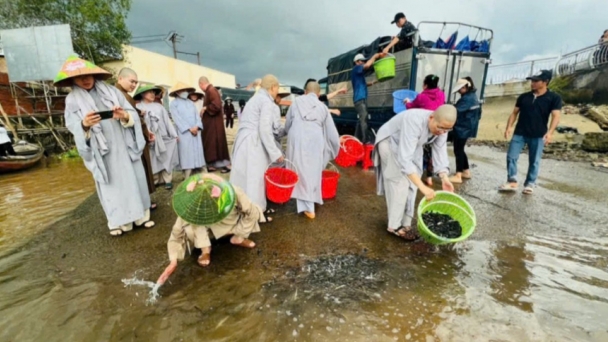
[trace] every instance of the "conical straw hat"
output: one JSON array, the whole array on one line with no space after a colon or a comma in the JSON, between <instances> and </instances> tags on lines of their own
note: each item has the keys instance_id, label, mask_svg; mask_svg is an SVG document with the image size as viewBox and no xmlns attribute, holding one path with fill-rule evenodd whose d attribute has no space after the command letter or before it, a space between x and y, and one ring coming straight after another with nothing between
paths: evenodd
<instances>
[{"instance_id":1,"label":"conical straw hat","mask_svg":"<svg viewBox=\"0 0 608 342\"><path fill-rule=\"evenodd\" d=\"M188 85L182 82L178 82L177 84L172 87L169 91L169 95L175 97L177 92L183 91L185 91L183 90L195 92L195 88Z\"/></svg>"},{"instance_id":2,"label":"conical straw hat","mask_svg":"<svg viewBox=\"0 0 608 342\"><path fill-rule=\"evenodd\" d=\"M236 195L234 189L230 183L218 176L197 174L187 179L179 185L174 194L172 202L175 213L185 221L193 225L208 226L219 222L226 218L233 209L236 203ZM192 192L187 191L187 187L191 182L196 182L196 186Z\"/></svg>"},{"instance_id":3,"label":"conical straw hat","mask_svg":"<svg viewBox=\"0 0 608 342\"><path fill-rule=\"evenodd\" d=\"M196 91L192 93L189 95L193 94L197 95L199 100L205 97L205 94L201 92Z\"/></svg>"},{"instance_id":4,"label":"conical straw hat","mask_svg":"<svg viewBox=\"0 0 608 342\"><path fill-rule=\"evenodd\" d=\"M110 78L112 74L89 61L80 58L75 55L68 58L57 75L54 80L54 86L59 87L67 87L72 85L72 78L84 75L93 75L96 79L105 80Z\"/></svg>"},{"instance_id":5,"label":"conical straw hat","mask_svg":"<svg viewBox=\"0 0 608 342\"><path fill-rule=\"evenodd\" d=\"M133 99L138 100L140 100L142 96L142 94L148 91L153 90L154 90L156 94L158 94L162 92L162 89L154 85L146 85L138 87L133 97Z\"/></svg>"}]
</instances>

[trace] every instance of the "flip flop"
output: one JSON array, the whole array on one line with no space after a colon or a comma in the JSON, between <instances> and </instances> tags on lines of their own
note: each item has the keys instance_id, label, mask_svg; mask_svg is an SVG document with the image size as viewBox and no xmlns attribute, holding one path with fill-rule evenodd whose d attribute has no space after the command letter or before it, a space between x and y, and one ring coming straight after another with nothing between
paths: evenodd
<instances>
[{"instance_id":1,"label":"flip flop","mask_svg":"<svg viewBox=\"0 0 608 342\"><path fill-rule=\"evenodd\" d=\"M146 229L151 229L155 227L155 222L153 221L146 221L140 225L136 225L137 228L142 228L142 227Z\"/></svg>"},{"instance_id":2,"label":"flip flop","mask_svg":"<svg viewBox=\"0 0 608 342\"><path fill-rule=\"evenodd\" d=\"M231 171L231 170L227 168L223 168L220 172L223 174L228 173L232 172Z\"/></svg>"},{"instance_id":3,"label":"flip flop","mask_svg":"<svg viewBox=\"0 0 608 342\"><path fill-rule=\"evenodd\" d=\"M407 241L413 241L417 240L419 236L418 235L415 231L415 230L410 227L408 228L403 226L395 230L391 229L387 229L388 232ZM403 235L399 232L404 231Z\"/></svg>"},{"instance_id":4,"label":"flip flop","mask_svg":"<svg viewBox=\"0 0 608 342\"><path fill-rule=\"evenodd\" d=\"M173 187L172 183L166 183L165 185L165 189L167 190L171 190Z\"/></svg>"},{"instance_id":5,"label":"flip flop","mask_svg":"<svg viewBox=\"0 0 608 342\"><path fill-rule=\"evenodd\" d=\"M156 209L157 209L157 204L155 203L151 203L151 205L149 209L152 211Z\"/></svg>"},{"instance_id":6,"label":"flip flop","mask_svg":"<svg viewBox=\"0 0 608 342\"><path fill-rule=\"evenodd\" d=\"M534 190L532 187L528 186L524 188L522 192L524 194L529 195L533 194Z\"/></svg>"},{"instance_id":7,"label":"flip flop","mask_svg":"<svg viewBox=\"0 0 608 342\"><path fill-rule=\"evenodd\" d=\"M497 188L499 192L515 192L517 189L517 187L514 187L509 184L510 183L506 183Z\"/></svg>"},{"instance_id":8,"label":"flip flop","mask_svg":"<svg viewBox=\"0 0 608 342\"><path fill-rule=\"evenodd\" d=\"M248 239L245 239L239 243L233 243L231 240L231 244L242 247L247 248L253 248L257 245L253 241Z\"/></svg>"},{"instance_id":9,"label":"flip flop","mask_svg":"<svg viewBox=\"0 0 608 342\"><path fill-rule=\"evenodd\" d=\"M216 172L217 172L217 169L216 168L212 168L208 167L207 170L209 173Z\"/></svg>"},{"instance_id":10,"label":"flip flop","mask_svg":"<svg viewBox=\"0 0 608 342\"><path fill-rule=\"evenodd\" d=\"M262 224L266 223L269 223L273 221L273 218L269 216L269 212L268 210L264 212L262 212L262 216L264 217L264 221L260 221L258 222Z\"/></svg>"}]
</instances>

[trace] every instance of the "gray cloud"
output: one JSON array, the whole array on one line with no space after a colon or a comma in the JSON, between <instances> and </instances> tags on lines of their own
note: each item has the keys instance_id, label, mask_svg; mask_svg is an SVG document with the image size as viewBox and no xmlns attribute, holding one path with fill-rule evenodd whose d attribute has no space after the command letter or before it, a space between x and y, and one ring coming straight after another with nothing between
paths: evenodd
<instances>
[{"instance_id":1,"label":"gray cloud","mask_svg":"<svg viewBox=\"0 0 608 342\"><path fill-rule=\"evenodd\" d=\"M266 0L248 1L226 0L220 1L166 0L135 0L127 22L134 37L166 33L173 29L186 36L186 41L178 45L178 50L192 52L200 51L203 65L236 75L238 83L245 84L269 72L277 75L282 82L301 86L308 77L320 78L326 74L326 63L329 58L369 42L380 36L397 34L398 29L390 23L395 13L402 10L415 25L422 21L457 21L489 28L494 30L493 64L518 61L527 57L550 56L595 44L608 25L604 15L608 12L608 0L573 1L569 0L509 0L469 0L465 1L439 0L413 3L400 0L299 1L278 1ZM158 42L135 46L172 56L172 50L166 43ZM437 30L422 30L423 39L435 40L438 35ZM180 55L180 59L196 62L196 57Z\"/></svg>"}]
</instances>

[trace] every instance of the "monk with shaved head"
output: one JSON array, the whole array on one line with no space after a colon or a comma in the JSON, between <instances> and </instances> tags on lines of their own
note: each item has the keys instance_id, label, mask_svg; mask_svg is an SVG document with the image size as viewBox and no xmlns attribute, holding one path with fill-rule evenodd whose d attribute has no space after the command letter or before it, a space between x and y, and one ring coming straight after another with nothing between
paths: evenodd
<instances>
[{"instance_id":1,"label":"monk with shaved head","mask_svg":"<svg viewBox=\"0 0 608 342\"><path fill-rule=\"evenodd\" d=\"M264 174L269 164L276 162L283 163L283 153L275 141L273 124L276 116L280 116L280 109L275 103L275 99L279 92L279 81L274 75L267 75L262 78L258 92L250 99L244 109L239 125L233 148L233 166L230 181L236 186L241 187L251 200L262 209L265 215L264 221L269 221L268 214L272 213L273 209L267 209Z\"/></svg>"},{"instance_id":2,"label":"monk with shaved head","mask_svg":"<svg viewBox=\"0 0 608 342\"><path fill-rule=\"evenodd\" d=\"M457 116L456 108L451 105L443 105L434 111L422 109L412 109L399 113L386 123L378 130L374 152L374 164L376 169L377 187L378 195L385 195L388 212L388 232L396 235L407 240L413 240L418 237L411 226L417 189L429 200L435 198L435 191L423 183L421 179L423 168L423 149L425 145L430 145L432 149L432 155L435 174L441 178L443 190L454 191L453 186L448 177L449 171L449 161L447 151L447 136L454 126Z\"/></svg>"},{"instance_id":3,"label":"monk with shaved head","mask_svg":"<svg viewBox=\"0 0 608 342\"><path fill-rule=\"evenodd\" d=\"M222 99L220 94L207 77L203 76L199 78L199 86L201 90L205 92L204 102L201 115L204 128L202 132L202 142L204 150L205 159L207 163L208 172L215 172L219 170L223 173L227 173L231 171L231 164L223 118Z\"/></svg>"},{"instance_id":4,"label":"monk with shaved head","mask_svg":"<svg viewBox=\"0 0 608 342\"><path fill-rule=\"evenodd\" d=\"M140 116L140 119L142 131L146 144L142 156L142 160L148 186L149 193L152 194L155 190L154 176L151 163L149 144L154 142L155 138L154 134L149 130L146 124L145 115L146 113L141 111L136 107L136 103L129 93L132 93L136 88L138 84L138 75L133 69L125 67L120 70L118 74L118 79L115 87L122 92L127 100ZM152 202L150 209L156 209L156 203Z\"/></svg>"}]
</instances>

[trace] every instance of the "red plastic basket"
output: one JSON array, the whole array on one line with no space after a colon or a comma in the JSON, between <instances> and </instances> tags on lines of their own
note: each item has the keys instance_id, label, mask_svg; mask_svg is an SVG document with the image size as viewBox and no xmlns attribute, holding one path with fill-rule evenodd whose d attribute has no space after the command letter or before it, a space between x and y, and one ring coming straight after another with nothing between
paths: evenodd
<instances>
[{"instance_id":1,"label":"red plastic basket","mask_svg":"<svg viewBox=\"0 0 608 342\"><path fill-rule=\"evenodd\" d=\"M335 160L337 164L343 167L348 167L353 166L364 157L364 148L362 143L357 139L353 137L349 137L341 139L340 148L338 155Z\"/></svg>"},{"instance_id":2,"label":"red plastic basket","mask_svg":"<svg viewBox=\"0 0 608 342\"><path fill-rule=\"evenodd\" d=\"M331 199L336 197L339 178L341 178L337 168L331 164L330 164L334 169L329 169L323 170L322 177L322 199Z\"/></svg>"},{"instance_id":3,"label":"red plastic basket","mask_svg":"<svg viewBox=\"0 0 608 342\"><path fill-rule=\"evenodd\" d=\"M265 176L266 194L268 199L273 202L279 204L283 204L290 201L293 190L299 179L298 174L294 171L286 168L276 167L266 169Z\"/></svg>"}]
</instances>

